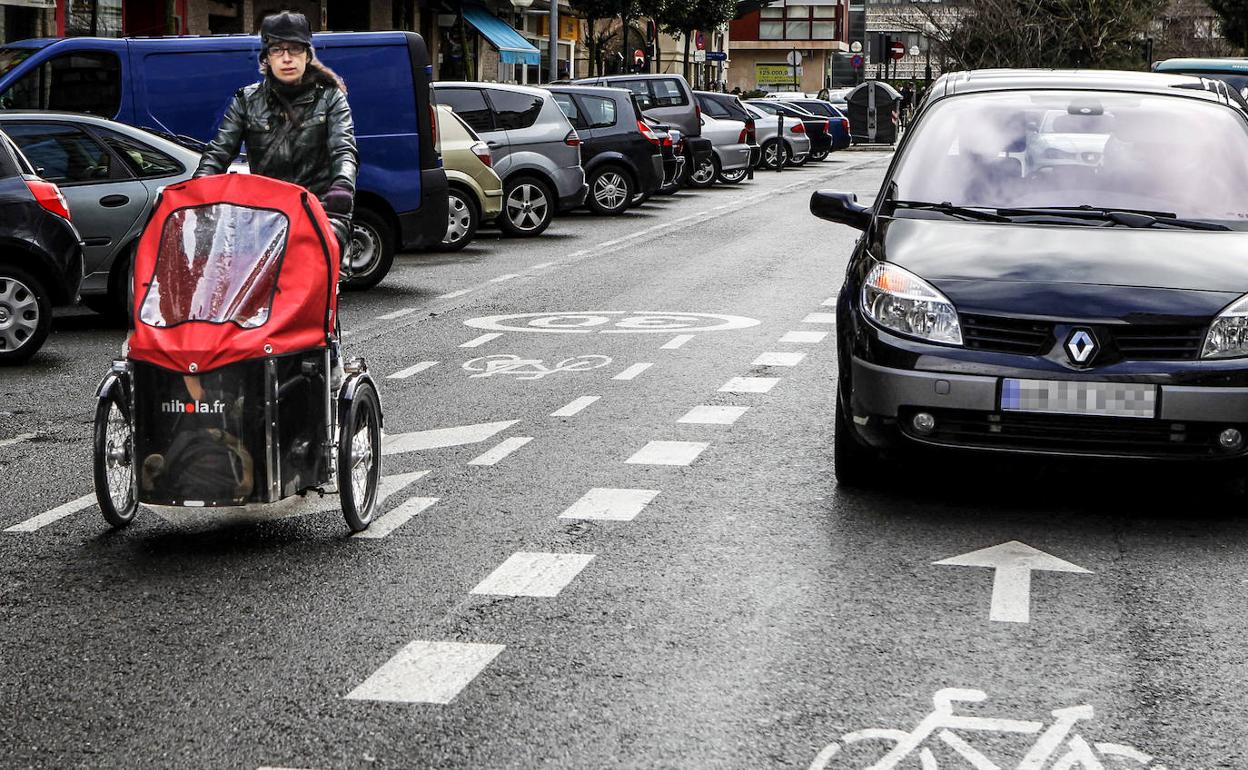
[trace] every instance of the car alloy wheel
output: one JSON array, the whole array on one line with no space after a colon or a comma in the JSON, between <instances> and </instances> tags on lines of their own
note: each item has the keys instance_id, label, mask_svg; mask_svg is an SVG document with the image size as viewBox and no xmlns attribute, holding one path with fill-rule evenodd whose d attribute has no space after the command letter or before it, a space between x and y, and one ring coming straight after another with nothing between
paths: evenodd
<instances>
[{"instance_id":1,"label":"car alloy wheel","mask_svg":"<svg viewBox=\"0 0 1248 770\"><path fill-rule=\"evenodd\" d=\"M784 148L775 140L771 140L763 149L763 161L765 166L771 169L775 169L788 161L788 154Z\"/></svg>"},{"instance_id":2,"label":"car alloy wheel","mask_svg":"<svg viewBox=\"0 0 1248 770\"><path fill-rule=\"evenodd\" d=\"M690 178L693 183L699 185L708 185L712 183L714 179L715 173L714 165L709 157L696 167Z\"/></svg>"},{"instance_id":3,"label":"car alloy wheel","mask_svg":"<svg viewBox=\"0 0 1248 770\"><path fill-rule=\"evenodd\" d=\"M504 214L516 232L526 234L535 232L542 228L549 216L549 203L544 189L534 182L523 181L510 190L504 205Z\"/></svg>"},{"instance_id":4,"label":"car alloy wheel","mask_svg":"<svg viewBox=\"0 0 1248 770\"><path fill-rule=\"evenodd\" d=\"M737 184L744 180L748 173L748 168L743 168L729 171L721 171L718 176L718 181L725 184Z\"/></svg>"},{"instance_id":5,"label":"car alloy wheel","mask_svg":"<svg viewBox=\"0 0 1248 770\"><path fill-rule=\"evenodd\" d=\"M23 282L11 276L0 275L0 351L15 352L30 342L38 330L40 321L40 308L36 294Z\"/></svg>"},{"instance_id":6,"label":"car alloy wheel","mask_svg":"<svg viewBox=\"0 0 1248 770\"><path fill-rule=\"evenodd\" d=\"M595 180L593 190L594 199L604 211L615 211L621 208L629 202L630 194L628 185L621 172L613 170L608 170L598 175Z\"/></svg>"}]
</instances>

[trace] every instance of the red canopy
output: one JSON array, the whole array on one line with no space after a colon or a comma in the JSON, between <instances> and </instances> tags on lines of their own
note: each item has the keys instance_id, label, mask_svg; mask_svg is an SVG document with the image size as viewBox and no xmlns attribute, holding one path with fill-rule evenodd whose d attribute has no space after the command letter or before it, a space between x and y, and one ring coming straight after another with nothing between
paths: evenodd
<instances>
[{"instance_id":1,"label":"red canopy","mask_svg":"<svg viewBox=\"0 0 1248 770\"><path fill-rule=\"evenodd\" d=\"M129 357L183 373L203 373L235 362L327 346L334 325L339 248L328 219L317 198L298 186L258 175L226 174L200 178L165 188L138 245L134 267L134 329L129 342Z\"/></svg>"}]
</instances>

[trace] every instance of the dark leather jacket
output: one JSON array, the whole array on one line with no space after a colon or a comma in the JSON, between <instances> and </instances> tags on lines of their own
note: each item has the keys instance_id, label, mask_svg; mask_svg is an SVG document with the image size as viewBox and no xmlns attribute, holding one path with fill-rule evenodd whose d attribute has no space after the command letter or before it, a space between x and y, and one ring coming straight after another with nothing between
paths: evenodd
<instances>
[{"instance_id":1,"label":"dark leather jacket","mask_svg":"<svg viewBox=\"0 0 1248 770\"><path fill-rule=\"evenodd\" d=\"M334 185L354 192L358 167L358 155L350 109L344 92L331 77L309 66L312 88L288 100L295 114L297 127L288 125L286 111L267 80L247 86L237 91L220 124L217 134L203 154L194 176L225 173L245 140L250 172L301 185L320 198Z\"/></svg>"}]
</instances>

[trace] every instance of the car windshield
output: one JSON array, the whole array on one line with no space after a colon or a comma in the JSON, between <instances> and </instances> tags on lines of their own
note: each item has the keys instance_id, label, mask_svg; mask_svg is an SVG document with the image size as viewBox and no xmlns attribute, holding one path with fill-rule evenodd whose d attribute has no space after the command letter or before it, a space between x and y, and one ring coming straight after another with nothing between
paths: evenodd
<instances>
[{"instance_id":1,"label":"car windshield","mask_svg":"<svg viewBox=\"0 0 1248 770\"><path fill-rule=\"evenodd\" d=\"M963 207L1000 208L1095 208L1158 212L1184 219L1218 221L1248 230L1248 123L1242 113L1217 104L1187 97L1119 92L1015 91L964 95L937 102L915 127L893 176L894 200L945 203ZM1186 136L1202 136L1200 143L1177 140ZM1211 162L1210 147L1216 148L1217 162Z\"/></svg>"}]
</instances>

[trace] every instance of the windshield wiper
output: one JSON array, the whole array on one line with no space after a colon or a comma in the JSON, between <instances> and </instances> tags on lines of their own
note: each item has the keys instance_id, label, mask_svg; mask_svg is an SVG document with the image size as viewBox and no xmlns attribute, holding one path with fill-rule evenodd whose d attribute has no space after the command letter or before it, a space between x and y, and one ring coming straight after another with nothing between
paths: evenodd
<instances>
[{"instance_id":1,"label":"windshield wiper","mask_svg":"<svg viewBox=\"0 0 1248 770\"><path fill-rule=\"evenodd\" d=\"M1227 231L1232 229L1224 225L1205 221L1179 218L1172 212L1166 212L1143 210L1098 208L1087 205L1075 206L1030 207L1020 208L1005 208L997 209L997 214L1007 217L1042 216L1055 216L1083 220L1098 221L1135 228L1149 228L1153 227L1216 231Z\"/></svg>"},{"instance_id":2,"label":"windshield wiper","mask_svg":"<svg viewBox=\"0 0 1248 770\"><path fill-rule=\"evenodd\" d=\"M894 201L894 207L938 212L965 219L978 221L1009 222L1009 217L990 211L954 205L948 201L939 203L916 201Z\"/></svg>"}]
</instances>

